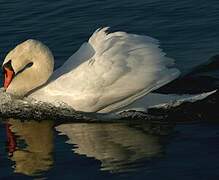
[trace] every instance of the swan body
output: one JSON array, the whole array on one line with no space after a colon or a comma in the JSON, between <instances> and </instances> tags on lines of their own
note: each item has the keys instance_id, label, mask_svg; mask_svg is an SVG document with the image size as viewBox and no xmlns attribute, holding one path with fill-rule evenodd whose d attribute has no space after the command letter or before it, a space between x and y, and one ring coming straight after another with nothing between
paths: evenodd
<instances>
[{"instance_id":1,"label":"swan body","mask_svg":"<svg viewBox=\"0 0 219 180\"><path fill-rule=\"evenodd\" d=\"M104 113L116 111L120 111L129 107L134 110L136 105L143 110L147 110L153 100L148 101L148 99L155 99L156 94L150 92L157 89L175 79L180 75L180 71L174 67L174 60L165 56L166 54L160 49L158 40L150 37L121 32L107 33L107 28L96 30L88 41L83 44L76 53L71 56L63 65L53 73L54 60L51 51L41 42L34 40L28 40L19 45L6 56L3 66L11 61L12 70L14 70L15 76L6 89L6 92L19 96L28 96L40 101L51 102L49 103L63 102L74 108L75 110L89 112L99 112ZM181 96L175 96L159 95L161 102L157 101L154 105L170 101L181 99ZM24 68L30 62L34 64L30 67ZM186 99L191 100L192 96ZM206 94L203 98L210 94Z\"/></svg>"}]
</instances>

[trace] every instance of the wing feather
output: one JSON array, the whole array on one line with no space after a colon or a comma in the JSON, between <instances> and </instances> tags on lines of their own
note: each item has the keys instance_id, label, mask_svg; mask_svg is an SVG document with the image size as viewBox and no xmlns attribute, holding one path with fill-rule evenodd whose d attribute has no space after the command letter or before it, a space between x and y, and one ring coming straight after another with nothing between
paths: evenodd
<instances>
[{"instance_id":1,"label":"wing feather","mask_svg":"<svg viewBox=\"0 0 219 180\"><path fill-rule=\"evenodd\" d=\"M108 28L104 28L97 30L76 54L69 58L69 60L59 69L55 72L56 76L55 80L51 82L44 88L43 87L45 93L50 94L50 100L55 99L66 103L73 106L76 110L87 111L109 112L128 105L150 92L162 86L178 77L180 73L178 69L174 68L174 60L165 56L166 54L159 47L159 41L151 37L125 33L126 32L121 32L107 33Z\"/></svg>"}]
</instances>

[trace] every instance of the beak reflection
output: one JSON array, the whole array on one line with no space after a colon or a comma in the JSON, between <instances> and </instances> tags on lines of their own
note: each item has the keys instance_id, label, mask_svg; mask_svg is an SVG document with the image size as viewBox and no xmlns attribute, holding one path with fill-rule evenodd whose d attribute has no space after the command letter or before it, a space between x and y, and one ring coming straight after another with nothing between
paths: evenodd
<instances>
[{"instance_id":1,"label":"beak reflection","mask_svg":"<svg viewBox=\"0 0 219 180\"><path fill-rule=\"evenodd\" d=\"M53 149L53 131L52 129L53 125L52 121L44 121L40 122L34 121L22 122L19 120L9 119L6 125L7 134L8 140L8 147L9 157L14 163L14 172L32 176L38 174L43 171L46 171L50 169L53 163L53 159L52 155Z\"/></svg>"}]
</instances>

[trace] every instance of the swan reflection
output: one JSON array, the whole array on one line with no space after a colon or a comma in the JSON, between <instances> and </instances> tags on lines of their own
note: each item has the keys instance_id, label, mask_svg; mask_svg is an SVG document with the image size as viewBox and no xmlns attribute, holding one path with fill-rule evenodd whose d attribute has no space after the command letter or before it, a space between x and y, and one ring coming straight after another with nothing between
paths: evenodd
<instances>
[{"instance_id":1,"label":"swan reflection","mask_svg":"<svg viewBox=\"0 0 219 180\"><path fill-rule=\"evenodd\" d=\"M162 147L159 136L151 135L147 134L148 126L144 127L144 125L138 126L130 126L126 124L112 123L114 124L88 124L82 123L74 124L63 124L56 127L56 130L60 132L61 135L66 135L69 139L66 143L74 145L73 150L76 153L80 155L85 155L88 157L92 157L96 159L101 161L101 170L105 170L113 172L120 172L136 170L142 160L147 160L153 157L156 157L162 153Z\"/></svg>"},{"instance_id":2,"label":"swan reflection","mask_svg":"<svg viewBox=\"0 0 219 180\"><path fill-rule=\"evenodd\" d=\"M7 134L8 142L8 149L9 157L14 163L14 172L23 174L28 175L36 175L41 172L49 170L53 162L52 154L53 148L53 128L52 130L53 125L52 121L44 121L40 122L34 121L22 122L18 120L13 119L9 119L6 125Z\"/></svg>"}]
</instances>

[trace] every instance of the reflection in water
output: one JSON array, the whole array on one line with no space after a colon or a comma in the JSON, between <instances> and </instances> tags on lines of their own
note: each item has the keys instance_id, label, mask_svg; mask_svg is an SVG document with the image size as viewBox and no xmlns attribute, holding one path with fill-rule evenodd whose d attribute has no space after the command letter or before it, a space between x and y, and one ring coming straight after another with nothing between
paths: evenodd
<instances>
[{"instance_id":1,"label":"reflection in water","mask_svg":"<svg viewBox=\"0 0 219 180\"><path fill-rule=\"evenodd\" d=\"M73 150L75 153L89 157L95 158L101 162L101 170L106 170L112 172L122 172L136 170L139 168L144 167L147 160L154 157L158 157L163 152L163 148L160 142L160 137L162 136L151 135L151 129L158 129L147 124L131 125L123 123L109 123L105 124L91 123L88 124L84 123L75 123L71 124L63 124L56 127L57 130L62 134L67 135L69 139L67 143L74 145ZM53 127L54 125L52 121L43 121L39 122L35 121L27 121L23 122L15 119L9 119L6 124L6 129L8 140L7 144L9 157L14 163L14 172L32 176L49 170L54 163L52 155L53 149ZM162 134L167 131L165 129Z\"/></svg>"},{"instance_id":2,"label":"reflection in water","mask_svg":"<svg viewBox=\"0 0 219 180\"><path fill-rule=\"evenodd\" d=\"M82 123L77 124L63 124L56 127L56 129L63 135L67 135L69 139L67 143L75 145L73 149L74 152L81 155L85 155L88 157L92 157L96 159L101 161L101 170L107 170L113 172L121 172L135 170L138 168L140 162L147 159L158 156L162 151L162 147L159 141L159 136L151 135L144 131L149 128L147 127L144 129L144 125L132 127L125 124L114 123L112 124L88 124Z\"/></svg>"},{"instance_id":3,"label":"reflection in water","mask_svg":"<svg viewBox=\"0 0 219 180\"><path fill-rule=\"evenodd\" d=\"M9 119L6 125L8 141L8 150L10 159L15 163L14 168L14 172L20 173L28 175L35 175L42 171L45 171L49 169L53 163L52 153L53 149L53 131L52 129L53 125L52 121L46 121L38 122L34 121L22 122L18 120Z\"/></svg>"}]
</instances>

